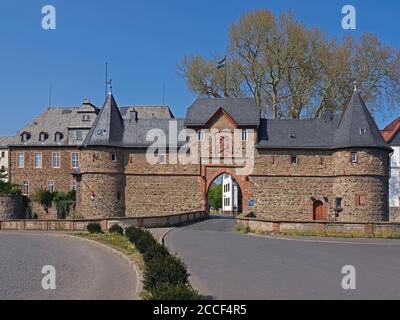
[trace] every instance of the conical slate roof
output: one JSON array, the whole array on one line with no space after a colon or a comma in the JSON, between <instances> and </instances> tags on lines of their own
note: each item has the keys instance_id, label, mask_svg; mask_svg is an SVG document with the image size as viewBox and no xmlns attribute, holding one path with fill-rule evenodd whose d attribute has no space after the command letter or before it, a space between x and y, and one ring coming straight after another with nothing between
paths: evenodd
<instances>
[{"instance_id":1,"label":"conical slate roof","mask_svg":"<svg viewBox=\"0 0 400 320\"><path fill-rule=\"evenodd\" d=\"M372 116L366 106L359 92L355 91L346 109L343 114L336 131L334 145L337 148L360 147L366 147L391 149L389 145L386 144Z\"/></svg>"},{"instance_id":2,"label":"conical slate roof","mask_svg":"<svg viewBox=\"0 0 400 320\"><path fill-rule=\"evenodd\" d=\"M91 129L83 145L86 146L98 146L117 145L121 143L123 138L124 127L124 123L119 109L115 101L113 94L109 93L104 104Z\"/></svg>"}]
</instances>

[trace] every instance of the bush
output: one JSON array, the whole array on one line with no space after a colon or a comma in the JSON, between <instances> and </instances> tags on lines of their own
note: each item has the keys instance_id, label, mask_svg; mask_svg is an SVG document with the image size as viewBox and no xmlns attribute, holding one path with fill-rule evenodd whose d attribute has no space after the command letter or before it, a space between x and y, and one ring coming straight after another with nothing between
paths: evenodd
<instances>
[{"instance_id":1,"label":"bush","mask_svg":"<svg viewBox=\"0 0 400 320\"><path fill-rule=\"evenodd\" d=\"M124 234L124 231L122 227L116 224L112 226L109 230L110 233L114 233L122 235Z\"/></svg>"},{"instance_id":2,"label":"bush","mask_svg":"<svg viewBox=\"0 0 400 320\"><path fill-rule=\"evenodd\" d=\"M143 230L135 226L132 226L125 229L125 234L128 239L133 243L137 243L136 242L143 234Z\"/></svg>"},{"instance_id":3,"label":"bush","mask_svg":"<svg viewBox=\"0 0 400 320\"><path fill-rule=\"evenodd\" d=\"M156 244L157 246L157 242L152 235L151 235L149 231L148 233L143 233L141 237L134 243L139 252L143 254L147 251L151 249L150 248L155 246Z\"/></svg>"},{"instance_id":4,"label":"bush","mask_svg":"<svg viewBox=\"0 0 400 320\"><path fill-rule=\"evenodd\" d=\"M148 246L146 251L143 253L143 257L146 264L152 263L152 260L155 260L160 258L164 258L170 255L169 251L164 246L157 243L156 244Z\"/></svg>"},{"instance_id":5,"label":"bush","mask_svg":"<svg viewBox=\"0 0 400 320\"><path fill-rule=\"evenodd\" d=\"M60 219L66 219L66 218L75 207L75 201L67 200L63 200L56 203L57 214L57 218Z\"/></svg>"},{"instance_id":6,"label":"bush","mask_svg":"<svg viewBox=\"0 0 400 320\"><path fill-rule=\"evenodd\" d=\"M43 207L46 212L48 212L49 209L52 205L53 199L55 194L47 190L41 189L37 191L36 192L32 200L38 203Z\"/></svg>"},{"instance_id":7,"label":"bush","mask_svg":"<svg viewBox=\"0 0 400 320\"><path fill-rule=\"evenodd\" d=\"M178 258L174 256L170 255L169 256L152 260L151 263L146 264L146 269L144 275L144 289L148 291L152 291L161 289L163 285L168 284L174 285L183 284L188 284L188 275L186 267L182 261Z\"/></svg>"},{"instance_id":8,"label":"bush","mask_svg":"<svg viewBox=\"0 0 400 320\"><path fill-rule=\"evenodd\" d=\"M103 232L101 230L101 225L98 223L89 223L87 226L87 231L90 233L99 233Z\"/></svg>"},{"instance_id":9,"label":"bush","mask_svg":"<svg viewBox=\"0 0 400 320\"><path fill-rule=\"evenodd\" d=\"M157 290L147 291L143 293L143 299L146 300L201 300L201 296L198 292L194 290L189 286L185 284L181 284L173 285L169 284L164 284Z\"/></svg>"}]
</instances>

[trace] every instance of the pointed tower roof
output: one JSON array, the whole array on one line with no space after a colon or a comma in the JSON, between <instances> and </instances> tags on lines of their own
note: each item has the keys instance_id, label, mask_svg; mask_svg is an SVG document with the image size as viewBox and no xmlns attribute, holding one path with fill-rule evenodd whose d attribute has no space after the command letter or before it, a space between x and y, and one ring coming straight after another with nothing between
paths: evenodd
<instances>
[{"instance_id":1,"label":"pointed tower roof","mask_svg":"<svg viewBox=\"0 0 400 320\"><path fill-rule=\"evenodd\" d=\"M123 138L124 123L119 109L115 101L113 94L110 92L107 97L105 102L90 131L84 142L83 146L100 146L117 145L121 143Z\"/></svg>"},{"instance_id":2,"label":"pointed tower roof","mask_svg":"<svg viewBox=\"0 0 400 320\"><path fill-rule=\"evenodd\" d=\"M335 137L335 147L339 148L358 147L364 147L379 148L391 150L390 146L386 144L377 126L375 121L366 106L359 92L356 89L338 125Z\"/></svg>"}]
</instances>

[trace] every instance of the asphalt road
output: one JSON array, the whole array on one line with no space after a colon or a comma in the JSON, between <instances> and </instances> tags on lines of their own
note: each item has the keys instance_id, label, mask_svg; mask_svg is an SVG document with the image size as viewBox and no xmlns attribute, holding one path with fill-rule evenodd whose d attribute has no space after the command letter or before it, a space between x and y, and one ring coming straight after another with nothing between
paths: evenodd
<instances>
[{"instance_id":1,"label":"asphalt road","mask_svg":"<svg viewBox=\"0 0 400 320\"><path fill-rule=\"evenodd\" d=\"M356 240L348 239L264 237L237 233L233 229L235 224L233 220L221 219L213 219L173 230L166 236L166 244L186 262L190 270L192 285L202 293L216 299L400 299L400 241L366 239ZM344 276L341 272L344 265L353 265L356 270L356 290L343 290L341 283Z\"/></svg>"},{"instance_id":2,"label":"asphalt road","mask_svg":"<svg viewBox=\"0 0 400 320\"><path fill-rule=\"evenodd\" d=\"M102 299L134 299L136 295L136 275L126 262L106 248L79 239L69 238L56 234L32 233L16 233L0 232L0 299L46 299L54 300L63 299L87 299L91 300ZM41 285L43 277L42 268L46 265L53 265L56 271L56 290L44 290Z\"/></svg>"}]
</instances>

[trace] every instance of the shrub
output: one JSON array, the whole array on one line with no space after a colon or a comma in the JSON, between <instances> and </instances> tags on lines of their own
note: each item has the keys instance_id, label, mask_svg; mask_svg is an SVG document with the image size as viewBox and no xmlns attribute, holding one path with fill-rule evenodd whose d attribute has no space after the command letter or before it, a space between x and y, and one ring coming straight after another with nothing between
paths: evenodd
<instances>
[{"instance_id":1,"label":"shrub","mask_svg":"<svg viewBox=\"0 0 400 320\"><path fill-rule=\"evenodd\" d=\"M186 267L182 261L178 258L174 256L170 255L169 256L152 260L150 264L146 264L146 269L144 275L144 289L150 291L157 290L161 289L163 285L168 284L176 285L181 284L188 284L188 275Z\"/></svg>"},{"instance_id":2,"label":"shrub","mask_svg":"<svg viewBox=\"0 0 400 320\"><path fill-rule=\"evenodd\" d=\"M147 250L143 253L143 257L146 264L152 263L152 260L156 260L157 259L166 257L170 255L169 251L164 246L157 243L147 247Z\"/></svg>"},{"instance_id":3,"label":"shrub","mask_svg":"<svg viewBox=\"0 0 400 320\"><path fill-rule=\"evenodd\" d=\"M137 243L136 242L143 234L143 230L135 226L132 226L125 229L125 234L128 239L133 243Z\"/></svg>"},{"instance_id":4,"label":"shrub","mask_svg":"<svg viewBox=\"0 0 400 320\"><path fill-rule=\"evenodd\" d=\"M150 248L156 245L157 245L157 241L154 238L150 233L151 232L144 232L141 237L134 243L139 252L143 254L147 251L151 249Z\"/></svg>"},{"instance_id":5,"label":"shrub","mask_svg":"<svg viewBox=\"0 0 400 320\"><path fill-rule=\"evenodd\" d=\"M99 233L103 232L101 230L101 225L98 223L89 223L87 226L87 231L90 233Z\"/></svg>"},{"instance_id":6,"label":"shrub","mask_svg":"<svg viewBox=\"0 0 400 320\"><path fill-rule=\"evenodd\" d=\"M56 203L57 215L58 219L66 219L66 218L75 207L75 201L68 200L64 200Z\"/></svg>"},{"instance_id":7,"label":"shrub","mask_svg":"<svg viewBox=\"0 0 400 320\"><path fill-rule=\"evenodd\" d=\"M178 284L174 285L168 284L164 284L157 290L145 291L143 294L143 299L146 300L201 300L201 295L196 291L192 289L189 285L183 284Z\"/></svg>"},{"instance_id":8,"label":"shrub","mask_svg":"<svg viewBox=\"0 0 400 320\"><path fill-rule=\"evenodd\" d=\"M124 234L124 231L122 227L116 224L112 226L109 230L110 233L116 233L122 235Z\"/></svg>"},{"instance_id":9,"label":"shrub","mask_svg":"<svg viewBox=\"0 0 400 320\"><path fill-rule=\"evenodd\" d=\"M41 189L34 194L33 200L43 206L44 210L47 212L52 205L53 199L55 194L47 190Z\"/></svg>"}]
</instances>

